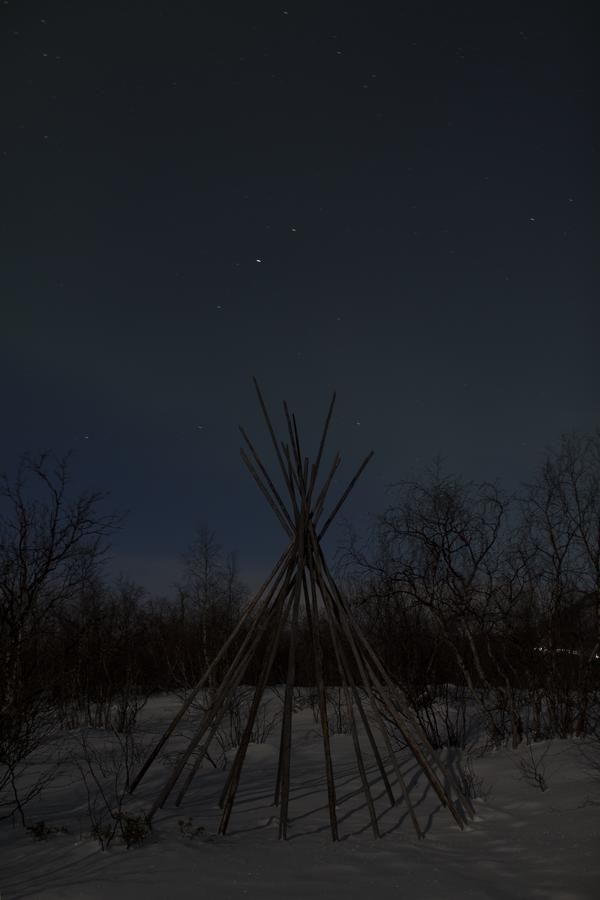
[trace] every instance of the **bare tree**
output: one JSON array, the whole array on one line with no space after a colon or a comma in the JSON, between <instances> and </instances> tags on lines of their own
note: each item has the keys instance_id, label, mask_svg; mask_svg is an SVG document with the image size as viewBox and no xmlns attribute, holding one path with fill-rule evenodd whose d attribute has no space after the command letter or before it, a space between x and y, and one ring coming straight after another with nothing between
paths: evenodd
<instances>
[{"instance_id":1,"label":"bare tree","mask_svg":"<svg viewBox=\"0 0 600 900\"><path fill-rule=\"evenodd\" d=\"M15 477L0 476L0 770L9 772L13 792L20 765L37 748L48 732L50 691L47 651L58 610L75 599L96 571L103 554L108 550L108 539L120 522L119 516L102 513L100 507L106 495L101 492L83 492L72 498L69 491L68 457L60 459L46 453L36 457L24 456L19 463Z\"/></svg>"},{"instance_id":2,"label":"bare tree","mask_svg":"<svg viewBox=\"0 0 600 900\"><path fill-rule=\"evenodd\" d=\"M509 734L515 748L526 734L536 738L582 734L590 729L593 703L600 690L600 434L567 436L546 458L523 497L509 504L494 485L465 483L442 474L439 464L418 481L398 483L393 501L377 522L372 541L362 549L355 538L350 541L347 555L359 580L354 588L362 622L378 642L387 665L405 685L416 707L430 701L429 686L453 677L448 653L486 718L494 742Z\"/></svg>"},{"instance_id":3,"label":"bare tree","mask_svg":"<svg viewBox=\"0 0 600 900\"><path fill-rule=\"evenodd\" d=\"M581 735L586 729L591 687L598 669L598 655L600 651L600 431L593 435L565 434L556 450L549 454L531 483L522 502L523 521L519 538L520 558L527 575L530 600L536 606L540 627L538 643L540 666L545 677L545 690L552 731L565 735L574 730Z\"/></svg>"},{"instance_id":4,"label":"bare tree","mask_svg":"<svg viewBox=\"0 0 600 900\"><path fill-rule=\"evenodd\" d=\"M515 743L520 740L521 725L509 678L495 650L493 639L508 614L506 603L499 604L498 584L502 573L503 526L508 502L495 485L467 483L443 474L438 462L422 479L396 484L394 501L379 519L373 553L351 552L360 568L368 573L368 591L389 634L396 633L390 618L403 628L421 636L417 644L413 639L408 652L414 654L417 647L424 651L418 664L423 682L419 690L424 691L434 662L442 647L450 650L455 664L486 719L492 739L499 740L504 730L494 713L499 707L508 713ZM484 694L494 697L492 705L483 701Z\"/></svg>"},{"instance_id":5,"label":"bare tree","mask_svg":"<svg viewBox=\"0 0 600 900\"><path fill-rule=\"evenodd\" d=\"M218 542L214 531L202 525L197 527L192 543L183 557L184 575L178 586L180 617L184 640L194 657L198 651L203 669L207 669L237 620L241 604L247 596L247 591L239 576L235 553L224 554L222 546ZM185 660L189 670L183 679L187 682L196 681L199 674L192 660Z\"/></svg>"},{"instance_id":6,"label":"bare tree","mask_svg":"<svg viewBox=\"0 0 600 900\"><path fill-rule=\"evenodd\" d=\"M145 591L127 578L120 577L114 585L108 585L97 579L92 582L71 609L61 613L58 649L62 652L60 688L56 689L56 699L62 725L72 728L85 724L98 728L115 728L119 733L133 730L138 712L143 708L153 687L154 647L151 641Z\"/></svg>"}]
</instances>

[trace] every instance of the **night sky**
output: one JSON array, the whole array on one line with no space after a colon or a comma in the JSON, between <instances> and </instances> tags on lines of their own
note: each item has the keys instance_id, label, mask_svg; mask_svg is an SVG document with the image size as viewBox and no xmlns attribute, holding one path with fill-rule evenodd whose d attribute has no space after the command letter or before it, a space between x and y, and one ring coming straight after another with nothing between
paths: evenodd
<instances>
[{"instance_id":1,"label":"night sky","mask_svg":"<svg viewBox=\"0 0 600 900\"><path fill-rule=\"evenodd\" d=\"M111 508L130 511L109 565L157 592L167 592L197 522L213 528L226 549L236 549L243 574L255 583L277 557L285 537L239 458L240 422L269 454L250 376L256 374L280 426L283 397L296 411L307 450L314 448L333 388L339 393L326 462L339 447L344 461L333 491L339 494L368 450L376 452L344 514L360 528L386 503L385 485L412 475L440 454L449 470L469 479L499 479L508 490L516 489L562 432L598 425L598 168L594 79L595 31L582 4L288 2L21 2L4 0L0 6L1 178L0 373L3 388L0 469L13 471L21 452L74 449L74 485L109 488Z\"/></svg>"}]
</instances>

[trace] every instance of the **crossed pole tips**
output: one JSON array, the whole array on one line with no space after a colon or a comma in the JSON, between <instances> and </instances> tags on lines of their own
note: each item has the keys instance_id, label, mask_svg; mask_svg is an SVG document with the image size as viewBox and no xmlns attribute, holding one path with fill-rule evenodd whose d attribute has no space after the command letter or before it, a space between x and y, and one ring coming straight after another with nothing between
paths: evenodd
<instances>
[{"instance_id":1,"label":"crossed pole tips","mask_svg":"<svg viewBox=\"0 0 600 900\"><path fill-rule=\"evenodd\" d=\"M179 756L147 814L149 823L180 783L175 803L179 807L228 711L228 702L242 683L251 661L262 655L245 727L220 798L221 815L219 834L227 832L256 718L270 677L282 633L288 627L288 655L273 803L279 807L279 838L288 838L292 747L293 692L296 681L297 646L300 618L303 613L310 636L311 656L319 708L331 834L334 841L339 838L334 769L328 720L328 701L321 624L326 626L337 670L336 684L341 687L349 717L354 754L374 836L380 837L379 822L359 734L359 722L374 759L376 776L382 781L390 806L403 805L419 838L424 836L385 721L392 723L443 806L447 807L461 830L475 813L469 799L464 796L451 768L444 767L399 686L395 684L353 618L325 560L320 543L374 453L368 454L323 522L325 502L342 457L337 452L321 486L317 486L336 395L331 399L314 463L303 455L295 416L283 402L287 440L278 440L256 377L254 385L285 488L280 492L244 429L240 427L245 446L240 449L241 457L287 536L288 545L244 611L235 628L153 748L130 785L130 793L136 789L204 687L214 683L216 671L227 665L219 685L211 691L193 736Z\"/></svg>"}]
</instances>

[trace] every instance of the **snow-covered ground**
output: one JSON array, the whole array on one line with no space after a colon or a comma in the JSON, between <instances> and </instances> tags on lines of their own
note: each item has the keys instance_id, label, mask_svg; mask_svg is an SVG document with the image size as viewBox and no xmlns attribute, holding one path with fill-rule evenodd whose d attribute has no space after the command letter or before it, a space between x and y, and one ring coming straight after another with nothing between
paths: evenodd
<instances>
[{"instance_id":1,"label":"snow-covered ground","mask_svg":"<svg viewBox=\"0 0 600 900\"><path fill-rule=\"evenodd\" d=\"M475 801L477 816L467 831L461 832L446 810L441 809L414 761L404 754L401 761L426 838L418 841L402 802L390 810L383 786L369 766L383 838L374 839L354 760L351 736L337 733L333 741L341 841L334 843L330 839L321 741L310 708L294 714L289 841L277 840L277 808L272 805L278 746L278 730L263 744L251 745L227 836L216 835L220 813L218 801L226 773L205 763L179 809L172 798L155 817L153 832L142 845L128 850L116 843L103 852L91 836L85 790L74 758L83 752L75 734L62 742L60 775L28 809L28 820L64 829L41 841L7 821L0 826L0 900L38 898L52 900L119 900L136 897L151 900L217 900L302 898L320 900L403 900L503 900L509 898L588 900L600 897L600 751L595 766L592 746L572 739L532 745L536 758L543 756L547 791L524 779L517 763L529 750L496 750L472 759L483 797ZM179 707L177 697L154 697L139 716L138 737L145 747L150 746ZM147 810L169 770L182 735L154 765L126 807L133 814ZM88 737L99 748L108 739L98 731Z\"/></svg>"}]
</instances>

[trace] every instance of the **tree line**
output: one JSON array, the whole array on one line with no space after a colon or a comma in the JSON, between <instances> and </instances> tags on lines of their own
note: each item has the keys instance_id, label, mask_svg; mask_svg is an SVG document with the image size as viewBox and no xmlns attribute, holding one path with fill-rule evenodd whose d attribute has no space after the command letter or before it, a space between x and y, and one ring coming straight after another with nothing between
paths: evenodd
<instances>
[{"instance_id":1,"label":"tree line","mask_svg":"<svg viewBox=\"0 0 600 900\"><path fill-rule=\"evenodd\" d=\"M526 732L534 737L580 735L595 727L600 673L600 433L589 435L568 434L546 458L519 497L508 497L492 483L467 483L444 473L437 463L420 480L396 484L391 504L378 518L370 539L362 543L352 535L344 552L349 586L356 612L394 677L406 686L414 706L423 710L448 683L465 689L485 718L491 739L500 741L509 734L515 747Z\"/></svg>"},{"instance_id":2,"label":"tree line","mask_svg":"<svg viewBox=\"0 0 600 900\"><path fill-rule=\"evenodd\" d=\"M526 736L581 735L594 729L600 683L600 431L590 435L568 434L548 456L518 497L507 497L496 484L466 482L445 473L438 463L417 479L394 485L388 508L375 518L368 536L348 535L336 564L339 583L356 617L392 675L402 685L435 744L464 740L466 702L476 705L492 741L511 740L514 747ZM23 457L14 476L0 480L0 791L10 785L18 768L53 729L85 725L127 731L150 693L186 690L200 678L233 629L249 596L233 554L224 552L210 528L200 527L182 561L182 575L170 598L153 598L131 580L107 581L102 564L121 519L106 510L107 494L92 491L70 492L69 460L46 455ZM310 686L314 680L311 637L305 620L298 627L297 682ZM329 682L339 682L325 620L319 624ZM287 651L285 634L271 674L273 682L285 681ZM250 661L244 682L253 682L258 662Z\"/></svg>"}]
</instances>

